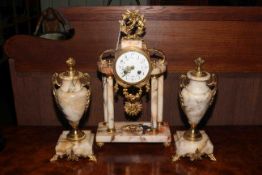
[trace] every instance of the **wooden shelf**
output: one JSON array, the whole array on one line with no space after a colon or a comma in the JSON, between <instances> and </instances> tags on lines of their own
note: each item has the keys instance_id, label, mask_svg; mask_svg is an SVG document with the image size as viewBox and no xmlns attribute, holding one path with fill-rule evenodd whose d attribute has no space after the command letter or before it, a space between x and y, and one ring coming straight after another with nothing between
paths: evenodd
<instances>
[{"instance_id":1,"label":"wooden shelf","mask_svg":"<svg viewBox=\"0 0 262 175\"><path fill-rule=\"evenodd\" d=\"M171 163L171 156L175 154L175 149L173 144L169 147L165 147L161 144L106 144L101 148L95 146L94 151L97 158L97 163L90 162L86 159L81 159L75 162L64 160L59 160L53 164L48 161L55 153L55 146L59 135L62 131L62 127L38 127L29 127L1 128L1 132L7 141L5 149L0 154L0 160L1 174L5 175L10 174L18 174L23 175L32 174L36 175L45 174L58 174L62 175L73 174L90 174L94 175L125 174L163 175L186 174L221 175L222 174L236 174L240 175L251 174L261 174L261 167L262 155L260 150L262 146L262 142L258 140L262 137L262 128L254 126L252 127L244 126L234 127L230 126L226 127L208 127L206 130L214 145L214 151L217 161L213 162L206 158L202 160L192 162L188 159L184 158L175 163ZM172 131L175 131L179 128L175 127ZM94 133L96 128L92 128Z\"/></svg>"}]
</instances>

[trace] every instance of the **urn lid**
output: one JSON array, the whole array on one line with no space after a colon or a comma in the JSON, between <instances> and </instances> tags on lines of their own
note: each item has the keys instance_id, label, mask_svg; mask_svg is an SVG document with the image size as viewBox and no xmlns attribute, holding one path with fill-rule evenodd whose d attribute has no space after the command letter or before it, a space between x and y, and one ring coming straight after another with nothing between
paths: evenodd
<instances>
[{"instance_id":1,"label":"urn lid","mask_svg":"<svg viewBox=\"0 0 262 175\"><path fill-rule=\"evenodd\" d=\"M210 79L210 73L206 72L208 71L203 71L202 66L205 62L205 60L200 57L194 60L194 61L196 65L195 70L188 71L187 74L188 78L193 80L200 81L206 81Z\"/></svg>"},{"instance_id":2,"label":"urn lid","mask_svg":"<svg viewBox=\"0 0 262 175\"><path fill-rule=\"evenodd\" d=\"M90 77L88 73L83 73L79 71L77 71L75 67L76 63L75 59L71 57L69 57L66 61L67 67L68 65L68 70L64 72L58 74L59 79L64 80L78 80L84 85L89 85L90 83Z\"/></svg>"}]
</instances>

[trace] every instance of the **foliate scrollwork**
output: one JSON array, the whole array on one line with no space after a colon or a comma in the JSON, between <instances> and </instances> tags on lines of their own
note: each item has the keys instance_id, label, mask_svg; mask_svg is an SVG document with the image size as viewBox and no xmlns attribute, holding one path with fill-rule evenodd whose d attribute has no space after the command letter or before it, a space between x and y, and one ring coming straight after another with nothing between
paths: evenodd
<instances>
[{"instance_id":1,"label":"foliate scrollwork","mask_svg":"<svg viewBox=\"0 0 262 175\"><path fill-rule=\"evenodd\" d=\"M120 30L123 36L123 38L128 39L141 39L145 32L145 20L143 15L140 15L138 10L131 11L127 10L122 16L122 20L119 21L120 25Z\"/></svg>"},{"instance_id":2,"label":"foliate scrollwork","mask_svg":"<svg viewBox=\"0 0 262 175\"><path fill-rule=\"evenodd\" d=\"M186 75L182 74L180 77L179 87L180 85L179 92L179 100L182 108L184 109L184 108L185 104L184 106L184 101L183 97L181 93L184 88L186 87L189 82L189 81Z\"/></svg>"},{"instance_id":3,"label":"foliate scrollwork","mask_svg":"<svg viewBox=\"0 0 262 175\"><path fill-rule=\"evenodd\" d=\"M124 109L127 114L131 116L136 116L142 111L142 107L143 108L141 103L139 102L133 102L127 101L126 103L125 101Z\"/></svg>"},{"instance_id":4,"label":"foliate scrollwork","mask_svg":"<svg viewBox=\"0 0 262 175\"><path fill-rule=\"evenodd\" d=\"M91 96L91 91L92 90L88 89L88 93L85 95L87 96L86 101L85 112L87 110L90 104Z\"/></svg>"},{"instance_id":5,"label":"foliate scrollwork","mask_svg":"<svg viewBox=\"0 0 262 175\"><path fill-rule=\"evenodd\" d=\"M129 93L127 88L124 88L123 91L123 93L126 99L130 101L136 101L140 99L143 92L143 91L140 87L137 93L135 94L133 94Z\"/></svg>"},{"instance_id":6,"label":"foliate scrollwork","mask_svg":"<svg viewBox=\"0 0 262 175\"><path fill-rule=\"evenodd\" d=\"M180 83L179 81L180 89L181 90L186 87L189 82L189 81L186 75L184 74L183 73L180 77Z\"/></svg>"},{"instance_id":7,"label":"foliate scrollwork","mask_svg":"<svg viewBox=\"0 0 262 175\"><path fill-rule=\"evenodd\" d=\"M54 73L52 77L52 83L53 87L58 86L60 87L62 83L59 77L59 74L58 73Z\"/></svg>"},{"instance_id":8,"label":"foliate scrollwork","mask_svg":"<svg viewBox=\"0 0 262 175\"><path fill-rule=\"evenodd\" d=\"M127 101L125 102L124 109L127 114L131 116L135 116L139 114L142 110L142 108L143 108L140 100L142 95L143 91L140 87L138 91L136 94L129 93L127 88L124 88L123 91L123 96L124 94L125 98Z\"/></svg>"},{"instance_id":9,"label":"foliate scrollwork","mask_svg":"<svg viewBox=\"0 0 262 175\"><path fill-rule=\"evenodd\" d=\"M146 90L146 92L149 92L150 90L150 83L148 81L145 86Z\"/></svg>"},{"instance_id":10,"label":"foliate scrollwork","mask_svg":"<svg viewBox=\"0 0 262 175\"><path fill-rule=\"evenodd\" d=\"M90 83L91 79L89 74L87 73L83 73L81 77L79 77L80 79L81 85L84 86L88 86L90 89Z\"/></svg>"},{"instance_id":11,"label":"foliate scrollwork","mask_svg":"<svg viewBox=\"0 0 262 175\"><path fill-rule=\"evenodd\" d=\"M210 79L207 83L207 86L211 89L211 93L212 97L209 104L211 106L212 105L217 92L217 78L215 74L211 74L211 78Z\"/></svg>"},{"instance_id":12,"label":"foliate scrollwork","mask_svg":"<svg viewBox=\"0 0 262 175\"><path fill-rule=\"evenodd\" d=\"M59 77L59 74L58 73L54 73L52 77L52 84L53 88L52 92L55 100L56 102L57 105L58 103L58 107L61 108L58 101L56 90L62 85L62 81Z\"/></svg>"},{"instance_id":13,"label":"foliate scrollwork","mask_svg":"<svg viewBox=\"0 0 262 175\"><path fill-rule=\"evenodd\" d=\"M115 83L114 88L114 92L117 93L119 89L119 87L118 83Z\"/></svg>"}]
</instances>

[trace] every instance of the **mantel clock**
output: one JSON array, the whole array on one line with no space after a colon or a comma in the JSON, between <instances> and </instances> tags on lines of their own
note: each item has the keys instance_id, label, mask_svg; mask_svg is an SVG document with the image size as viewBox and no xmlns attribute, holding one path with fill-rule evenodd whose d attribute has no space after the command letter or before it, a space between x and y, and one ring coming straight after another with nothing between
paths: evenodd
<instances>
[{"instance_id":1,"label":"mantel clock","mask_svg":"<svg viewBox=\"0 0 262 175\"><path fill-rule=\"evenodd\" d=\"M106 142L149 142L164 143L165 145L169 145L171 141L171 136L169 127L167 123L163 121L163 95L164 75L167 65L164 54L160 51L155 49L149 49L143 39L145 32L145 20L143 15L140 15L138 11L131 11L127 10L122 16L120 23L120 28L118 40L116 45L116 49L110 49L103 52L100 56L98 63L98 69L102 74L103 90L104 112L104 122L100 122L98 128L96 136L96 140L99 145L103 145ZM126 122L128 121L118 122L114 122L114 94L122 94L124 101L124 106L123 113L130 117L138 116L143 112L142 97L145 93L150 93L151 99L151 122Z\"/></svg>"}]
</instances>

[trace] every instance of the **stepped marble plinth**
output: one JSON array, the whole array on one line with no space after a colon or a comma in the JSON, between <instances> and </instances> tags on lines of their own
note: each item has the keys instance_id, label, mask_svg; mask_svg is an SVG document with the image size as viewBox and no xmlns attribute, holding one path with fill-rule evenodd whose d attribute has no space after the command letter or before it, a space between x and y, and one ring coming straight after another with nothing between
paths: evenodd
<instances>
[{"instance_id":1,"label":"stepped marble plinth","mask_svg":"<svg viewBox=\"0 0 262 175\"><path fill-rule=\"evenodd\" d=\"M170 145L171 141L171 133L169 127L167 123L162 123L164 124L160 125L158 129L152 130L151 127L151 122L115 122L115 127L114 132L109 132L106 124L102 122L100 122L98 126L98 129L96 135L96 141L98 145L102 146L104 144L102 143L113 142L134 143L163 143L167 146ZM129 126L140 126L132 130Z\"/></svg>"},{"instance_id":2,"label":"stepped marble plinth","mask_svg":"<svg viewBox=\"0 0 262 175\"><path fill-rule=\"evenodd\" d=\"M95 161L96 163L96 157L94 156L92 146L93 148L94 135L88 130L83 130L84 134L85 132L85 137L83 140L79 141L69 141L66 137L69 132L70 131L63 131L58 140L57 144L55 148L56 154L49 160L52 162L57 160L57 159L66 157L69 160L77 160L82 157L83 158L89 158L91 162L92 161Z\"/></svg>"},{"instance_id":3,"label":"stepped marble plinth","mask_svg":"<svg viewBox=\"0 0 262 175\"><path fill-rule=\"evenodd\" d=\"M191 161L195 160L202 159L202 156L207 155L211 160L216 161L216 160L213 154L213 145L205 131L201 130L200 132L202 135L202 139L198 141L190 141L186 140L183 136L185 131L177 131L174 137L176 149L176 154L177 155L173 156L173 161L176 161L180 159L180 157L189 157Z\"/></svg>"}]
</instances>

